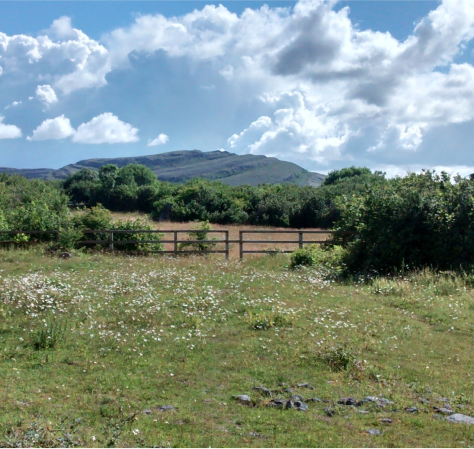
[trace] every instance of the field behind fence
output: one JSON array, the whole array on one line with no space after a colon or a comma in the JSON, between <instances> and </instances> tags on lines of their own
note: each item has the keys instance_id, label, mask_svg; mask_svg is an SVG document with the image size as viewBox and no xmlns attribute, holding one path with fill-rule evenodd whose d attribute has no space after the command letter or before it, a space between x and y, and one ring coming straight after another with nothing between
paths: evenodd
<instances>
[{"instance_id":1,"label":"field behind fence","mask_svg":"<svg viewBox=\"0 0 474 449\"><path fill-rule=\"evenodd\" d=\"M224 254L227 259L243 258L246 254L289 253L310 243L321 243L328 240L333 232L327 230L309 229L295 229L243 226L226 226L214 225L212 230L207 231L207 236L205 240L197 239L191 235L197 231L190 228L189 223L167 223L161 228L156 226L154 230L91 230L83 231L85 235L91 235L90 239L80 242L86 245L99 245L112 251L121 251L123 245L129 243L137 243L144 244L163 243L163 249L149 252L176 253L188 253L192 252ZM12 237L16 234L25 234L30 236L33 243L36 236L47 234L59 235L59 231L3 231L0 243L6 244L14 244L13 240L9 240L6 236ZM134 234L149 235L146 240L134 240ZM127 234L127 239L118 241L116 236L120 234Z\"/></svg>"}]
</instances>

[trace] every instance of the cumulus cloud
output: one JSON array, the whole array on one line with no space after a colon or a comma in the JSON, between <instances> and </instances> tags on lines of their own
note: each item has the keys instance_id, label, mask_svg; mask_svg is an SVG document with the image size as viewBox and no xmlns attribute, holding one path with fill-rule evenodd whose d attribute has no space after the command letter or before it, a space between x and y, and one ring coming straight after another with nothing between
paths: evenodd
<instances>
[{"instance_id":1,"label":"cumulus cloud","mask_svg":"<svg viewBox=\"0 0 474 449\"><path fill-rule=\"evenodd\" d=\"M0 116L0 139L13 139L17 138L22 137L22 133L21 129L14 125L8 125L3 123L4 117Z\"/></svg>"},{"instance_id":2,"label":"cumulus cloud","mask_svg":"<svg viewBox=\"0 0 474 449\"><path fill-rule=\"evenodd\" d=\"M272 119L266 116L262 116L255 121L246 129L239 134L235 134L228 139L228 148L244 152L249 152L253 154L260 154L280 156L290 153L302 158L307 158L323 163L327 160L334 160L340 158L340 149L350 136L350 132L347 127L328 115L317 105L311 105L300 92L289 92L262 99L273 104L277 108Z\"/></svg>"},{"instance_id":3,"label":"cumulus cloud","mask_svg":"<svg viewBox=\"0 0 474 449\"><path fill-rule=\"evenodd\" d=\"M58 99L54 90L50 85L39 85L36 90L36 98L46 106L48 106L58 101Z\"/></svg>"},{"instance_id":4,"label":"cumulus cloud","mask_svg":"<svg viewBox=\"0 0 474 449\"><path fill-rule=\"evenodd\" d=\"M62 115L53 119L48 119L41 123L33 132L32 136L28 136L27 140L31 141L50 140L59 140L67 138L73 135L75 132L74 128L72 127L69 119L63 115Z\"/></svg>"},{"instance_id":5,"label":"cumulus cloud","mask_svg":"<svg viewBox=\"0 0 474 449\"><path fill-rule=\"evenodd\" d=\"M160 133L159 136L152 140L149 140L148 144L147 145L148 147L157 146L165 144L169 141L169 137L165 134Z\"/></svg>"},{"instance_id":6,"label":"cumulus cloud","mask_svg":"<svg viewBox=\"0 0 474 449\"><path fill-rule=\"evenodd\" d=\"M138 129L129 124L122 121L112 113L108 112L95 117L89 122L81 124L72 138L73 142L89 144L100 144L107 143L111 144L116 143L126 143L137 142L139 139L137 135Z\"/></svg>"},{"instance_id":7,"label":"cumulus cloud","mask_svg":"<svg viewBox=\"0 0 474 449\"><path fill-rule=\"evenodd\" d=\"M79 89L99 88L126 78L126 88L132 85L151 92L159 76L161 102L164 106L175 105L174 68L185 68L179 73L188 94L197 98L227 98L229 111L239 111L239 124L233 129L228 127L214 147L222 147L227 138L226 149L242 153L265 154L322 164L355 159L363 153L366 160L377 164L383 156L399 153L409 158L419 154L434 131L442 127L450 134L456 125L474 121L474 67L469 63L461 63L456 59L474 36L474 2L470 0L445 0L414 26L413 33L404 40L398 40L389 33L376 32L353 25L349 7L334 9L334 1L300 0L292 7L279 8L266 6L256 9L247 8L240 16L221 6L208 5L183 16L138 15L129 26L116 29L97 42L73 27L69 17L61 17L37 37L0 34L0 55L3 69L2 82L23 77L26 84L38 79L52 90L66 96ZM82 124L72 136L73 142L96 143L138 141L137 130L108 112ZM151 65L136 70L140 63L155 59L168 69L158 71ZM231 113L218 116L213 122L218 134ZM161 135L148 142L149 146L164 144L166 139ZM150 114L142 113L141 119L151 127ZM206 122L204 117L187 117L191 120ZM87 95L95 96L97 90L90 90ZM124 86L116 84L115 93ZM104 101L102 97L98 94L93 98Z\"/></svg>"},{"instance_id":8,"label":"cumulus cloud","mask_svg":"<svg viewBox=\"0 0 474 449\"><path fill-rule=\"evenodd\" d=\"M27 36L22 34L10 36L0 32L0 57L2 61L3 76L17 81L23 81L26 85L32 79L49 79L53 81L52 87L61 91L66 94L78 89L96 87L106 84L105 76L110 70L107 50L80 30L72 28L69 17L63 17L53 22L52 26L37 37Z\"/></svg>"}]
</instances>

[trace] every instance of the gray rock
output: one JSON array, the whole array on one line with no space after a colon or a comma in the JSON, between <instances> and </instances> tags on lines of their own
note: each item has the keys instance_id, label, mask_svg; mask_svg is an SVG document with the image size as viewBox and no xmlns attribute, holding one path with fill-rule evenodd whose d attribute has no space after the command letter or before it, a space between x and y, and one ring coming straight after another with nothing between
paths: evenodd
<instances>
[{"instance_id":1,"label":"gray rock","mask_svg":"<svg viewBox=\"0 0 474 449\"><path fill-rule=\"evenodd\" d=\"M285 406L286 402L285 400L278 398L276 398L267 404L267 407L283 408Z\"/></svg>"},{"instance_id":2,"label":"gray rock","mask_svg":"<svg viewBox=\"0 0 474 449\"><path fill-rule=\"evenodd\" d=\"M151 414L152 414L152 410L148 409L142 411L143 414L148 414L146 415Z\"/></svg>"},{"instance_id":3,"label":"gray rock","mask_svg":"<svg viewBox=\"0 0 474 449\"><path fill-rule=\"evenodd\" d=\"M247 395L238 395L236 396L231 396L235 399L239 401L244 404L252 404L252 402L249 396Z\"/></svg>"},{"instance_id":4,"label":"gray rock","mask_svg":"<svg viewBox=\"0 0 474 449\"><path fill-rule=\"evenodd\" d=\"M386 424L391 424L393 421L391 419L387 418L382 418L384 419L380 419L380 422Z\"/></svg>"},{"instance_id":5,"label":"gray rock","mask_svg":"<svg viewBox=\"0 0 474 449\"><path fill-rule=\"evenodd\" d=\"M357 402L354 398L350 397L345 397L347 398L343 398L339 399L337 403L341 405L346 405L351 406L356 404Z\"/></svg>"},{"instance_id":6,"label":"gray rock","mask_svg":"<svg viewBox=\"0 0 474 449\"><path fill-rule=\"evenodd\" d=\"M450 408L443 407L439 408L438 407L434 407L434 411L438 413L440 413L446 415L450 415L454 413L452 409Z\"/></svg>"},{"instance_id":7,"label":"gray rock","mask_svg":"<svg viewBox=\"0 0 474 449\"><path fill-rule=\"evenodd\" d=\"M358 413L364 414L368 414L369 412L365 410L357 410Z\"/></svg>"},{"instance_id":8,"label":"gray rock","mask_svg":"<svg viewBox=\"0 0 474 449\"><path fill-rule=\"evenodd\" d=\"M387 405L392 405L394 404L393 401L391 401L385 398L381 397L379 398L378 398L376 402L379 407L385 407Z\"/></svg>"},{"instance_id":9,"label":"gray rock","mask_svg":"<svg viewBox=\"0 0 474 449\"><path fill-rule=\"evenodd\" d=\"M308 400L308 401L313 402L317 402L321 403L324 401L316 397L314 397L309 399Z\"/></svg>"},{"instance_id":10,"label":"gray rock","mask_svg":"<svg viewBox=\"0 0 474 449\"><path fill-rule=\"evenodd\" d=\"M312 386L311 386L307 383L301 383L296 386L299 388L305 388L313 390L316 389Z\"/></svg>"},{"instance_id":11,"label":"gray rock","mask_svg":"<svg viewBox=\"0 0 474 449\"><path fill-rule=\"evenodd\" d=\"M419 398L419 402L421 402L423 404L429 404L430 402L430 400L423 398Z\"/></svg>"},{"instance_id":12,"label":"gray rock","mask_svg":"<svg viewBox=\"0 0 474 449\"><path fill-rule=\"evenodd\" d=\"M393 402L383 397L367 396L362 399L355 404L355 405L360 406L367 403L375 403L377 406L382 407L393 404Z\"/></svg>"},{"instance_id":13,"label":"gray rock","mask_svg":"<svg viewBox=\"0 0 474 449\"><path fill-rule=\"evenodd\" d=\"M295 401L299 401L304 402L304 398L302 396L298 395L294 395L290 398L293 402Z\"/></svg>"},{"instance_id":14,"label":"gray rock","mask_svg":"<svg viewBox=\"0 0 474 449\"><path fill-rule=\"evenodd\" d=\"M300 411L307 411L309 408L307 404L301 401L295 401L294 404L295 408Z\"/></svg>"},{"instance_id":15,"label":"gray rock","mask_svg":"<svg viewBox=\"0 0 474 449\"><path fill-rule=\"evenodd\" d=\"M408 407L404 409L406 410L405 411L409 413L417 413L419 410L415 407Z\"/></svg>"},{"instance_id":16,"label":"gray rock","mask_svg":"<svg viewBox=\"0 0 474 449\"><path fill-rule=\"evenodd\" d=\"M368 434L373 435L381 435L381 431L377 429L368 429L367 432Z\"/></svg>"},{"instance_id":17,"label":"gray rock","mask_svg":"<svg viewBox=\"0 0 474 449\"><path fill-rule=\"evenodd\" d=\"M447 420L454 423L462 423L474 425L474 417L471 417L466 415L455 413L445 419Z\"/></svg>"},{"instance_id":18,"label":"gray rock","mask_svg":"<svg viewBox=\"0 0 474 449\"><path fill-rule=\"evenodd\" d=\"M337 411L332 408L328 407L325 410L325 412L328 417L332 417L336 415Z\"/></svg>"},{"instance_id":19,"label":"gray rock","mask_svg":"<svg viewBox=\"0 0 474 449\"><path fill-rule=\"evenodd\" d=\"M253 390L259 391L263 393L265 396L272 397L272 392L268 388L262 387L253 387Z\"/></svg>"},{"instance_id":20,"label":"gray rock","mask_svg":"<svg viewBox=\"0 0 474 449\"><path fill-rule=\"evenodd\" d=\"M166 411L171 411L175 410L175 407L172 405L165 405L161 406L158 406L157 408L158 410L163 412Z\"/></svg>"},{"instance_id":21,"label":"gray rock","mask_svg":"<svg viewBox=\"0 0 474 449\"><path fill-rule=\"evenodd\" d=\"M288 409L293 409L294 407L294 405L292 401L291 400L290 398L286 403L285 408Z\"/></svg>"}]
</instances>

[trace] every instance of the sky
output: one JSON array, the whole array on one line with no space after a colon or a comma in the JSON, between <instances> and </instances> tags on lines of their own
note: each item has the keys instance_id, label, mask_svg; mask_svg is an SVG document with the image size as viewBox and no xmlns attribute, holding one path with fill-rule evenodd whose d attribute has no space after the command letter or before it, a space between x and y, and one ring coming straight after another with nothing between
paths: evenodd
<instances>
[{"instance_id":1,"label":"sky","mask_svg":"<svg viewBox=\"0 0 474 449\"><path fill-rule=\"evenodd\" d=\"M193 149L273 156L321 173L354 165L384 171L390 176L423 169L443 170L465 176L474 172L474 2L470 0L415 1L347 1L302 0L296 1L235 1L231 2L179 1L0 1L0 166L22 168L56 168L88 158L134 156Z\"/></svg>"}]
</instances>

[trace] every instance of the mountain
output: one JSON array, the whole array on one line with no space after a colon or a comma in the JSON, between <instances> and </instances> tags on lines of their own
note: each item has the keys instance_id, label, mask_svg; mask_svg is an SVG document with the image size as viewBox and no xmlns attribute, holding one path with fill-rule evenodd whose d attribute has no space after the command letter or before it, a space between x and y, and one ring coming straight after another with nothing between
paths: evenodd
<instances>
[{"instance_id":1,"label":"mountain","mask_svg":"<svg viewBox=\"0 0 474 449\"><path fill-rule=\"evenodd\" d=\"M320 185L326 176L315 172L310 172L295 164L278 160L277 158L258 155L239 155L223 151L204 152L197 150L190 151L178 151L146 156L114 158L86 159L59 169L17 169L0 167L0 173L18 174L30 178L35 178L49 180L64 180L70 175L84 168L89 168L95 170L106 164L114 164L120 167L130 164L142 164L151 169L157 176L159 180L177 183L181 183L196 177L217 180L230 185L240 185L245 184L256 185L264 183L294 183L300 185L307 185L316 186Z\"/></svg>"}]
</instances>

